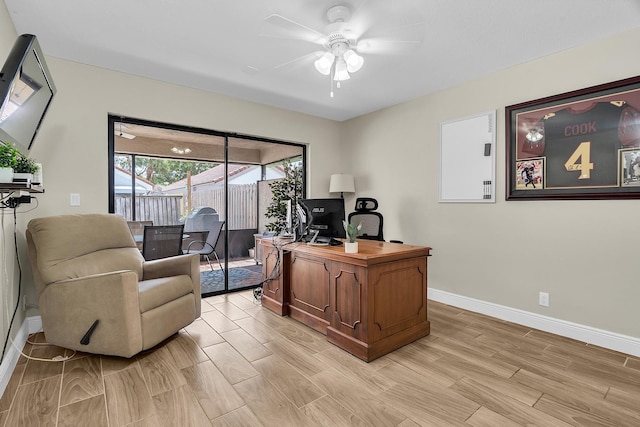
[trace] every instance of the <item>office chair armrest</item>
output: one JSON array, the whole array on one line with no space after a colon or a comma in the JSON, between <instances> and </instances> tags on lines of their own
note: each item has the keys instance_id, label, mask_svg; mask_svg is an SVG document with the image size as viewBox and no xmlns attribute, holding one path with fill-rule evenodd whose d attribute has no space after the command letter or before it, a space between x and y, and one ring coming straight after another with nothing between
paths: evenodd
<instances>
[{"instance_id":1,"label":"office chair armrest","mask_svg":"<svg viewBox=\"0 0 640 427\"><path fill-rule=\"evenodd\" d=\"M81 351L126 357L130 357L142 350L142 336L138 292L138 275L135 271L126 270L88 276L56 282L48 285L40 296L38 302L44 329L47 339L59 346ZM97 319L99 321L88 344L82 345L80 341Z\"/></svg>"}]
</instances>

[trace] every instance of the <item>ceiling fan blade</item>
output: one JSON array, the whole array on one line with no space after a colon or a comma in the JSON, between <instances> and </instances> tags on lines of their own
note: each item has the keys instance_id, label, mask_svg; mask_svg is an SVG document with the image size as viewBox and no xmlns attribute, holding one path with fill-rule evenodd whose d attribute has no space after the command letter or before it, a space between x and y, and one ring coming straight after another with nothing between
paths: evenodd
<instances>
[{"instance_id":1,"label":"ceiling fan blade","mask_svg":"<svg viewBox=\"0 0 640 427\"><path fill-rule=\"evenodd\" d=\"M416 50L423 43L425 22L419 21L405 24L380 28L371 28L357 43L357 49L359 53L384 54L397 54L401 55L408 54Z\"/></svg>"},{"instance_id":2,"label":"ceiling fan blade","mask_svg":"<svg viewBox=\"0 0 640 427\"><path fill-rule=\"evenodd\" d=\"M312 52L293 59L289 61L280 64L273 67L274 69L278 69L283 68L289 66L298 62L310 62L318 58L322 53L323 52Z\"/></svg>"},{"instance_id":3,"label":"ceiling fan blade","mask_svg":"<svg viewBox=\"0 0 640 427\"><path fill-rule=\"evenodd\" d=\"M404 55L409 54L419 48L423 41L413 40L393 40L382 38L369 38L367 39L359 40L357 44L356 49L359 54L389 54Z\"/></svg>"},{"instance_id":4,"label":"ceiling fan blade","mask_svg":"<svg viewBox=\"0 0 640 427\"><path fill-rule=\"evenodd\" d=\"M322 40L327 36L311 28L285 17L277 14L272 14L265 18L265 21L284 30L288 33L295 36L300 39L314 43L322 43Z\"/></svg>"},{"instance_id":5,"label":"ceiling fan blade","mask_svg":"<svg viewBox=\"0 0 640 427\"><path fill-rule=\"evenodd\" d=\"M369 12L365 6L369 0L362 0L353 8L352 15L347 25L348 30L352 33L355 39L362 37L371 27L374 20L374 18Z\"/></svg>"}]
</instances>

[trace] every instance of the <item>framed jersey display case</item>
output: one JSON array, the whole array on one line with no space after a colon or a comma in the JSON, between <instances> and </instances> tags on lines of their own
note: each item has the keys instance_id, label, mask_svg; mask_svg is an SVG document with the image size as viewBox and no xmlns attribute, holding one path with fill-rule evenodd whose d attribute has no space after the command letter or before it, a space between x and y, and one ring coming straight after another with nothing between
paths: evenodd
<instances>
[{"instance_id":1,"label":"framed jersey display case","mask_svg":"<svg viewBox=\"0 0 640 427\"><path fill-rule=\"evenodd\" d=\"M506 200L533 199L587 199L640 198L640 76L506 107L506 183Z\"/></svg>"}]
</instances>

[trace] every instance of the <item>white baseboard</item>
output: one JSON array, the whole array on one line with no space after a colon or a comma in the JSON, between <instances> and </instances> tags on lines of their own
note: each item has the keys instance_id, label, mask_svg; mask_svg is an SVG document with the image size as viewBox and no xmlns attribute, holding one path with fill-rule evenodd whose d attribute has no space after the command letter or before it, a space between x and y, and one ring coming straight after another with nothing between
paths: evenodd
<instances>
[{"instance_id":1,"label":"white baseboard","mask_svg":"<svg viewBox=\"0 0 640 427\"><path fill-rule=\"evenodd\" d=\"M13 373L20 356L20 349L24 348L29 334L42 330L42 324L40 316L34 316L32 317L27 317L23 322L15 337L13 339L14 345L12 345L10 341L7 345L7 351L0 367L0 396L2 396L6 388Z\"/></svg>"},{"instance_id":2,"label":"white baseboard","mask_svg":"<svg viewBox=\"0 0 640 427\"><path fill-rule=\"evenodd\" d=\"M635 356L640 358L640 338L628 336L575 323L513 308L430 288L428 292L428 298L435 301L522 325L584 342Z\"/></svg>"}]
</instances>

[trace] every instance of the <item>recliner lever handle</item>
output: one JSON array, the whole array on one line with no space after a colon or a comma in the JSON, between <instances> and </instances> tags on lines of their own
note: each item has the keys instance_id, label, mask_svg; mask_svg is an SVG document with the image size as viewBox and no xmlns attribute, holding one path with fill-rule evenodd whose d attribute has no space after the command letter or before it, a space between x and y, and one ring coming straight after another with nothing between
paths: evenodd
<instances>
[{"instance_id":1,"label":"recliner lever handle","mask_svg":"<svg viewBox=\"0 0 640 427\"><path fill-rule=\"evenodd\" d=\"M88 345L90 341L90 338L99 322L99 319L96 319L88 330L84 335L80 341L81 345Z\"/></svg>"}]
</instances>

